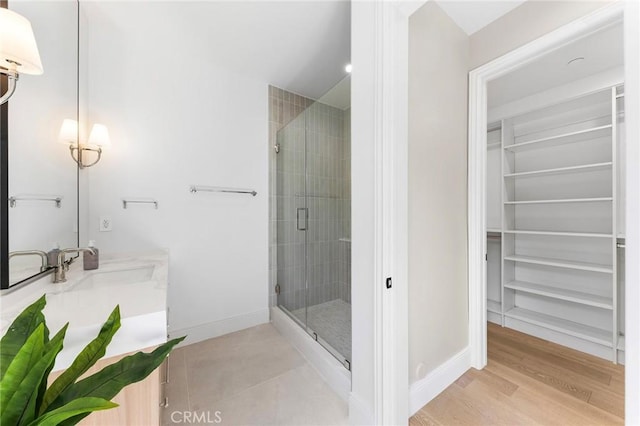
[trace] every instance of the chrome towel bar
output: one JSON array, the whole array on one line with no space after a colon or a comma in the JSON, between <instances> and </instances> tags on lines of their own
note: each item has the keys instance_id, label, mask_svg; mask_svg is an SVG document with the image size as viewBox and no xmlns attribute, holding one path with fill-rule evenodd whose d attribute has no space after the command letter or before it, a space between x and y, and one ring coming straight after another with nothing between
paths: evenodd
<instances>
[{"instance_id":1,"label":"chrome towel bar","mask_svg":"<svg viewBox=\"0 0 640 426\"><path fill-rule=\"evenodd\" d=\"M9 197L9 203L12 208L16 207L16 201L51 201L55 202L57 208L61 207L62 196L53 196L31 195L18 195Z\"/></svg>"},{"instance_id":2,"label":"chrome towel bar","mask_svg":"<svg viewBox=\"0 0 640 426\"><path fill-rule=\"evenodd\" d=\"M152 199L148 200L142 199L123 199L122 201L123 205L123 209L127 209L128 204L153 204L156 210L157 208L158 210L158 201Z\"/></svg>"},{"instance_id":3,"label":"chrome towel bar","mask_svg":"<svg viewBox=\"0 0 640 426\"><path fill-rule=\"evenodd\" d=\"M207 186L194 185L190 186L190 193L205 192L211 192L230 193L245 194L249 194L253 196L257 195L256 191L251 189L231 188L221 187Z\"/></svg>"}]
</instances>

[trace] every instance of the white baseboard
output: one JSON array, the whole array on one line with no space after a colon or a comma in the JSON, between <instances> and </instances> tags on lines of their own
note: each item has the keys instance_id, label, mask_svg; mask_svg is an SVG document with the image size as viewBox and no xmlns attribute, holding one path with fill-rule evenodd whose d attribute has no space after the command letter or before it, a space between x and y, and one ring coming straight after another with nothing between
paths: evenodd
<instances>
[{"instance_id":1,"label":"white baseboard","mask_svg":"<svg viewBox=\"0 0 640 426\"><path fill-rule=\"evenodd\" d=\"M169 329L169 337L174 338L187 335L185 340L181 342L179 346L183 346L196 343L205 340L248 328L269 322L269 310L266 308L258 311L216 321L187 328L173 330Z\"/></svg>"},{"instance_id":2,"label":"white baseboard","mask_svg":"<svg viewBox=\"0 0 640 426\"><path fill-rule=\"evenodd\" d=\"M349 424L354 426L359 425L367 426L375 424L375 420L372 408L361 399L360 397L353 393L351 393L349 399Z\"/></svg>"},{"instance_id":3,"label":"white baseboard","mask_svg":"<svg viewBox=\"0 0 640 426\"><path fill-rule=\"evenodd\" d=\"M471 359L469 347L467 347L461 351L435 369L422 379L414 383L410 386L409 395L410 403L409 401L410 416L412 416L424 406L454 382L471 367Z\"/></svg>"},{"instance_id":4,"label":"white baseboard","mask_svg":"<svg viewBox=\"0 0 640 426\"><path fill-rule=\"evenodd\" d=\"M286 314L279 307L273 307L271 310L271 319L274 326L303 356L316 370L330 387L346 402L351 398L349 396L351 388L351 374L344 366Z\"/></svg>"}]
</instances>

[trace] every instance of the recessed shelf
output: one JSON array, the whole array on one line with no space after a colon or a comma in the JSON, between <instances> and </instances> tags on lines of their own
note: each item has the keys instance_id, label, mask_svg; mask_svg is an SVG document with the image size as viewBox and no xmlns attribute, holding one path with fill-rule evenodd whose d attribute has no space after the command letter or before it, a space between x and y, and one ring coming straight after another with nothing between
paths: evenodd
<instances>
[{"instance_id":1,"label":"recessed shelf","mask_svg":"<svg viewBox=\"0 0 640 426\"><path fill-rule=\"evenodd\" d=\"M547 236L576 237L599 238L613 238L613 234L593 233L569 232L543 231L519 230L506 230L503 232L508 234L525 235L536 235Z\"/></svg>"},{"instance_id":2,"label":"recessed shelf","mask_svg":"<svg viewBox=\"0 0 640 426\"><path fill-rule=\"evenodd\" d=\"M525 172L521 172L506 174L503 176L506 178L531 177L560 174L582 172L587 172L610 169L612 168L612 162L601 162L603 163L598 163L576 166L565 167L548 169Z\"/></svg>"},{"instance_id":3,"label":"recessed shelf","mask_svg":"<svg viewBox=\"0 0 640 426\"><path fill-rule=\"evenodd\" d=\"M572 143L581 142L588 140L609 136L612 134L612 124L607 125L563 134L514 144L505 146L504 149L514 152L523 150L545 148L550 146L561 145Z\"/></svg>"},{"instance_id":4,"label":"recessed shelf","mask_svg":"<svg viewBox=\"0 0 640 426\"><path fill-rule=\"evenodd\" d=\"M487 310L488 312L492 312L498 314L502 314L501 309L501 303L490 299L487 299Z\"/></svg>"},{"instance_id":5,"label":"recessed shelf","mask_svg":"<svg viewBox=\"0 0 640 426\"><path fill-rule=\"evenodd\" d=\"M527 256L517 255L509 255L504 257L505 260L523 263L536 264L540 265L558 267L563 268L605 273L613 273L613 268L610 266L592 263L562 260L547 258Z\"/></svg>"},{"instance_id":6,"label":"recessed shelf","mask_svg":"<svg viewBox=\"0 0 640 426\"><path fill-rule=\"evenodd\" d=\"M507 205L540 204L563 203L573 203L596 202L609 202L613 201L613 197L599 197L595 198L587 198L565 199L545 199L537 200L515 201L505 201L504 204Z\"/></svg>"},{"instance_id":7,"label":"recessed shelf","mask_svg":"<svg viewBox=\"0 0 640 426\"><path fill-rule=\"evenodd\" d=\"M512 281L504 285L505 288L552 298L600 308L612 310L613 308L612 298L609 298L572 290L564 289L541 284L521 281Z\"/></svg>"},{"instance_id":8,"label":"recessed shelf","mask_svg":"<svg viewBox=\"0 0 640 426\"><path fill-rule=\"evenodd\" d=\"M612 336L610 331L600 329L571 321L566 320L517 307L515 307L504 313L506 317L515 319L567 334L576 337L611 348L613 347L611 340Z\"/></svg>"}]
</instances>

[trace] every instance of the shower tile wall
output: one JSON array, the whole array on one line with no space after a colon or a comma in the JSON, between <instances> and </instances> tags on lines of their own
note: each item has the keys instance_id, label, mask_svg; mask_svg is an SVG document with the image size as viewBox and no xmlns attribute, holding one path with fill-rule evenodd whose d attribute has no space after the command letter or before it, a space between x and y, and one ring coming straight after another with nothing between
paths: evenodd
<instances>
[{"instance_id":1,"label":"shower tile wall","mask_svg":"<svg viewBox=\"0 0 640 426\"><path fill-rule=\"evenodd\" d=\"M309 292L308 293L308 305L310 306L341 298L345 292L340 277L340 260L345 238L343 203L343 153L345 142L344 137L344 111L316 101L305 113L307 124L307 205L309 209L309 228L307 235Z\"/></svg>"},{"instance_id":2,"label":"shower tile wall","mask_svg":"<svg viewBox=\"0 0 640 426\"><path fill-rule=\"evenodd\" d=\"M280 143L280 153L276 155L271 149L270 199L271 241L270 289L272 306L276 303L275 286L278 282L281 287L281 301L287 309L292 310L337 299L350 300L350 126L350 110L344 111L271 87L270 92L271 121L270 144ZM296 230L296 209L305 207L305 199L309 214L307 237L307 261L309 284L308 295L305 291L304 263L305 259L304 233ZM305 194L305 147L306 151L306 199Z\"/></svg>"}]
</instances>

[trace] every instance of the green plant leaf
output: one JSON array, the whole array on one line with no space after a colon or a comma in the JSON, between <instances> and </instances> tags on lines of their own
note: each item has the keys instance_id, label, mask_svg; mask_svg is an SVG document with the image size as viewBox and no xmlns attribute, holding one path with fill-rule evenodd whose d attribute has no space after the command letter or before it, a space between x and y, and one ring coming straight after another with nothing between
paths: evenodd
<instances>
[{"instance_id":1,"label":"green plant leaf","mask_svg":"<svg viewBox=\"0 0 640 426\"><path fill-rule=\"evenodd\" d=\"M40 414L44 413L49 406L67 387L73 383L102 357L106 353L106 349L115 333L120 327L120 313L119 306L116 307L102 327L97 337L84 348L80 354L76 357L71 366L54 381L46 392L39 410Z\"/></svg>"},{"instance_id":2,"label":"green plant leaf","mask_svg":"<svg viewBox=\"0 0 640 426\"><path fill-rule=\"evenodd\" d=\"M55 410L49 412L38 418L29 424L28 426L56 426L68 419L81 414L90 413L94 411L103 410L113 408L119 405L101 398L86 397L77 399Z\"/></svg>"},{"instance_id":3,"label":"green plant leaf","mask_svg":"<svg viewBox=\"0 0 640 426\"><path fill-rule=\"evenodd\" d=\"M50 370L55 361L57 355L62 348L66 326L57 335L55 341L51 341L51 345L43 345L43 353L41 350L39 358L24 378L9 401L7 407L3 408L0 424L5 425L19 425L28 423L34 419L36 414L36 408L35 404L40 386L46 372ZM19 361L21 353L19 352L15 357L14 362ZM8 378L13 365L13 362L7 371L6 376ZM40 330L41 325L37 330Z\"/></svg>"},{"instance_id":4,"label":"green plant leaf","mask_svg":"<svg viewBox=\"0 0 640 426\"><path fill-rule=\"evenodd\" d=\"M181 337L170 341L160 346L150 353L139 352L133 355L126 357L115 363L104 368L100 371L68 387L48 408L56 409L78 398L91 397L110 399L116 395L126 386L144 379L162 363L173 347L185 338ZM88 414L82 414L64 421L63 425L75 424Z\"/></svg>"},{"instance_id":5,"label":"green plant leaf","mask_svg":"<svg viewBox=\"0 0 640 426\"><path fill-rule=\"evenodd\" d=\"M0 424L13 426L19 424L23 418L30 421L35 415L35 402L41 382L45 373L55 361L55 358L62 347L64 332L54 343L48 352L44 352L45 348L44 337L44 324L40 324L28 339L10 364L0 384L0 409L2 413Z\"/></svg>"},{"instance_id":6,"label":"green plant leaf","mask_svg":"<svg viewBox=\"0 0 640 426\"><path fill-rule=\"evenodd\" d=\"M44 345L42 357L29 373L9 403L12 409L23 404L24 408L17 424L21 426L31 422L36 416L38 410L39 404L46 389L48 375L55 363L55 359L62 347L68 324L66 324L51 340ZM41 368L39 364L44 359L48 359L52 356L51 361L44 367L44 371L40 372ZM41 374L39 381L38 383L31 375Z\"/></svg>"},{"instance_id":7,"label":"green plant leaf","mask_svg":"<svg viewBox=\"0 0 640 426\"><path fill-rule=\"evenodd\" d=\"M2 415L0 418L0 425L11 424L7 419L7 409L12 398L18 390L23 381L41 357L44 347L44 325L41 323L29 337L16 354L7 369L4 376L0 382L0 411ZM18 417L15 417L13 424L17 422Z\"/></svg>"},{"instance_id":8,"label":"green plant leaf","mask_svg":"<svg viewBox=\"0 0 640 426\"><path fill-rule=\"evenodd\" d=\"M47 303L44 294L42 297L22 311L10 326L5 334L0 341L0 380L3 379L7 369L18 352L39 325L44 323L44 342L48 342L48 330L46 327L45 316L41 313Z\"/></svg>"},{"instance_id":9,"label":"green plant leaf","mask_svg":"<svg viewBox=\"0 0 640 426\"><path fill-rule=\"evenodd\" d=\"M28 417L33 419L40 410L41 405L47 389L49 375L55 364L55 360L53 361L46 370L41 380L36 398L31 400L30 403L34 400L35 404L33 407L29 407L25 412L32 413L32 417ZM63 341L70 323L66 323L63 327L49 342L45 344L45 353L55 349L59 343L63 346ZM21 420L21 424L25 424L27 417L23 416ZM30 412L32 408L34 412Z\"/></svg>"}]
</instances>

